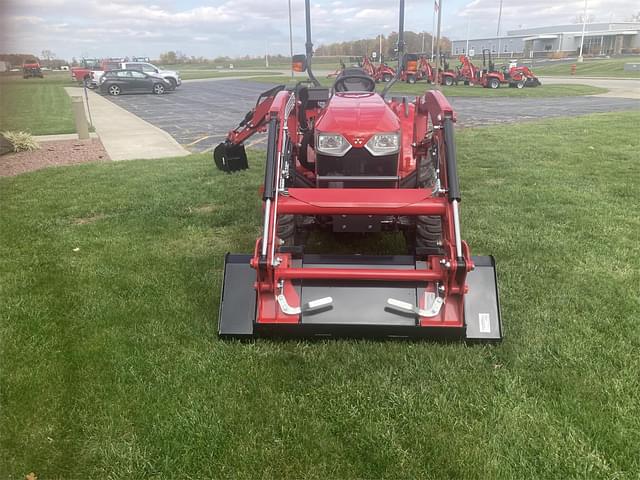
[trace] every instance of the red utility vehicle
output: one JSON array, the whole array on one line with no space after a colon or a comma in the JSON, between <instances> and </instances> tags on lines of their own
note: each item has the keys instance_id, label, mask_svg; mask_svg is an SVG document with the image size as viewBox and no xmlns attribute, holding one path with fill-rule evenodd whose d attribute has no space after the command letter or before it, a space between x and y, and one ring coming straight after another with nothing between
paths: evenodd
<instances>
[{"instance_id":1,"label":"red utility vehicle","mask_svg":"<svg viewBox=\"0 0 640 480\"><path fill-rule=\"evenodd\" d=\"M283 84L261 94L255 107L213 152L217 167L229 173L249 167L243 143L256 132L267 131L266 167L261 195L263 202L262 234L256 241L253 254L226 254L218 324L220 336L245 337L256 335L301 336L346 335L350 336L451 337L475 341L499 341L502 336L494 258L472 256L466 242L462 241L459 218L460 191L458 182L454 136L455 113L441 92L431 90L413 100L403 97L388 99L384 96L399 78L403 55L404 0L400 0L399 72L381 94L375 93L376 81L361 68L347 68L336 78L333 88L322 88L311 70L310 0L305 0L307 29L306 55L294 56L294 71L307 71L310 80L287 90ZM369 255L359 247L347 255L305 253L307 235L315 231L331 232L338 242L345 235L383 235L404 234L407 250L391 255Z\"/></svg>"},{"instance_id":2,"label":"red utility vehicle","mask_svg":"<svg viewBox=\"0 0 640 480\"><path fill-rule=\"evenodd\" d=\"M30 63L24 63L22 69L23 74L23 78L26 79L34 77L43 78L44 76L42 72L41 68L38 62L34 62Z\"/></svg>"}]
</instances>

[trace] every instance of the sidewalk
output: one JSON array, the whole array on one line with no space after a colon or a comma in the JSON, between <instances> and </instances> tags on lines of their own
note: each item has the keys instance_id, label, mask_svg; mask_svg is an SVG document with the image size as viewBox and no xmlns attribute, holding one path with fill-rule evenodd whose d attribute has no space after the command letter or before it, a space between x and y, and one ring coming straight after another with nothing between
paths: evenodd
<instances>
[{"instance_id":1,"label":"sidewalk","mask_svg":"<svg viewBox=\"0 0 640 480\"><path fill-rule=\"evenodd\" d=\"M116 105L93 91L88 91L90 113L94 127L111 159L115 161L149 158L159 158L185 156L190 153L176 142L169 134ZM81 96L84 100L84 92L82 87L64 87L70 96Z\"/></svg>"},{"instance_id":2,"label":"sidewalk","mask_svg":"<svg viewBox=\"0 0 640 480\"><path fill-rule=\"evenodd\" d=\"M561 84L585 84L608 89L608 93L599 94L594 96L602 97L619 98L640 99L640 79L632 78L614 78L592 77L582 77L576 76L572 77L546 76L539 76L542 83L542 89L544 85Z\"/></svg>"}]
</instances>

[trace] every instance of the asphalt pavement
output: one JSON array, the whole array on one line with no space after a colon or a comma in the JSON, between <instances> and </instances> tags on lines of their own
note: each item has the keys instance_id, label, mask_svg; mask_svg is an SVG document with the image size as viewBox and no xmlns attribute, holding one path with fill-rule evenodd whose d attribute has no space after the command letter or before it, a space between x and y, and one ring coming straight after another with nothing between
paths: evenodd
<instances>
[{"instance_id":1,"label":"asphalt pavement","mask_svg":"<svg viewBox=\"0 0 640 480\"><path fill-rule=\"evenodd\" d=\"M260 93L269 89L272 85L248 81L228 80L186 82L174 92L163 95L125 95L117 97L109 97L114 103L167 132L188 150L201 152L210 150L226 137L227 132L234 127L255 104ZM453 97L449 99L457 113L459 126L468 127L518 122L545 118L574 116L602 112L629 110L640 110L640 99L599 96L577 96L575 97L531 98L503 97L499 98ZM247 143L260 147L264 144L264 136L258 136Z\"/></svg>"}]
</instances>

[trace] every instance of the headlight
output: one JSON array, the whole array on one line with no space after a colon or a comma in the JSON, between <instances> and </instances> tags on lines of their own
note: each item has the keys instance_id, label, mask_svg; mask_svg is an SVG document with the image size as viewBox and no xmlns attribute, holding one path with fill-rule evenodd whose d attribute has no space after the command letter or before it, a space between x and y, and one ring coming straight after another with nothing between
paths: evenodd
<instances>
[{"instance_id":1,"label":"headlight","mask_svg":"<svg viewBox=\"0 0 640 480\"><path fill-rule=\"evenodd\" d=\"M341 134L324 134L320 133L317 134L315 147L317 152L320 153L331 156L342 156L348 152L352 147L346 139Z\"/></svg>"},{"instance_id":2,"label":"headlight","mask_svg":"<svg viewBox=\"0 0 640 480\"><path fill-rule=\"evenodd\" d=\"M399 152L400 136L398 133L382 133L382 134L374 134L364 147L373 155L378 156L388 155Z\"/></svg>"}]
</instances>

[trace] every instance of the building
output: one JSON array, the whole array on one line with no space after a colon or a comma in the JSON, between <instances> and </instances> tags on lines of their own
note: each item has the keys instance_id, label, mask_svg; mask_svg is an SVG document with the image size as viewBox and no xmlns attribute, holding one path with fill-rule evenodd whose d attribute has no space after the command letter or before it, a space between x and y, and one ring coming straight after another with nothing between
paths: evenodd
<instances>
[{"instance_id":1,"label":"building","mask_svg":"<svg viewBox=\"0 0 640 480\"><path fill-rule=\"evenodd\" d=\"M483 49L490 49L493 55L507 57L513 56L536 57L559 57L577 55L580 48L582 32L582 24L563 25L523 29L508 31L506 36L456 40L452 40L452 55L467 54L467 42L469 56L481 55ZM592 23L586 25L583 50L584 55L611 55L629 53L640 53L640 22L617 22L615 23Z\"/></svg>"},{"instance_id":2,"label":"building","mask_svg":"<svg viewBox=\"0 0 640 480\"><path fill-rule=\"evenodd\" d=\"M6 72L9 71L10 65L5 61L0 61L0 73Z\"/></svg>"}]
</instances>

